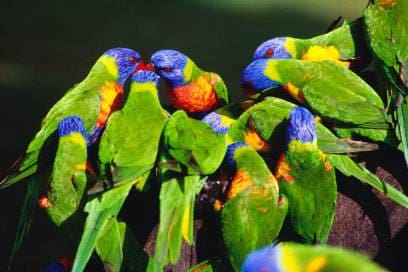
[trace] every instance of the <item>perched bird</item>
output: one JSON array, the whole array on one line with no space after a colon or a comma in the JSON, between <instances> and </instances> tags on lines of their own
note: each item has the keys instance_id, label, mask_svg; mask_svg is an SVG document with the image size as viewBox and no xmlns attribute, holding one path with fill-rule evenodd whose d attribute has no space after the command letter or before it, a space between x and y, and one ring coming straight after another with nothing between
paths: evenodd
<instances>
[{"instance_id":1,"label":"perched bird","mask_svg":"<svg viewBox=\"0 0 408 272\"><path fill-rule=\"evenodd\" d=\"M58 125L63 118L70 116L76 116L80 117L88 134L88 146L97 140L103 129L110 114L119 106L123 93L123 86L128 77L136 70L143 65L140 56L136 51L125 48L113 48L105 52L94 64L86 78L71 89L52 107L42 121L41 128L29 145L24 156L13 166L9 173L0 183L0 189L5 188L23 179L28 178L27 191L22 210L15 242L11 256L11 262L23 239L30 227L34 211L41 189L44 180L48 180L58 139L57 130Z\"/></svg>"},{"instance_id":2,"label":"perched bird","mask_svg":"<svg viewBox=\"0 0 408 272\"><path fill-rule=\"evenodd\" d=\"M317 146L316 131L315 122L312 114L306 109L302 107L296 107L291 111L288 125L286 131L287 150L283 154L277 165L276 174L281 192L287 197L290 204L288 214L293 229L299 235L308 243L319 242L324 243L327 241L330 229L334 220L337 192L336 179L334 170L326 159L324 155Z\"/></svg>"},{"instance_id":3,"label":"perched bird","mask_svg":"<svg viewBox=\"0 0 408 272\"><path fill-rule=\"evenodd\" d=\"M25 155L17 167L17 169L0 182L0 188L4 188L18 181L35 173L39 167L39 160L41 165L47 165L45 161L50 161L49 156L53 155L51 151L45 152L52 144L56 142L56 137L53 137L61 120L68 116L74 115L81 118L89 135L88 145L96 140L105 126L107 120L110 114L118 107L123 95L123 85L130 75L143 64L139 55L136 51L125 48L115 48L107 51L100 57L91 69L87 77L81 82L68 91L50 110L43 120L40 131L36 135L29 145Z\"/></svg>"},{"instance_id":4,"label":"perched bird","mask_svg":"<svg viewBox=\"0 0 408 272\"><path fill-rule=\"evenodd\" d=\"M327 33L308 39L302 39L290 37L279 37L273 38L264 42L258 46L253 55L252 60L263 59L292 59L311 60L315 61L322 60L332 60L338 62L347 67L354 59L370 59L366 53L366 46L363 38L363 24L361 19L358 19L351 23L344 23L339 27Z\"/></svg>"},{"instance_id":5,"label":"perched bird","mask_svg":"<svg viewBox=\"0 0 408 272\"><path fill-rule=\"evenodd\" d=\"M314 246L308 245L304 245L291 242L284 242L282 243L269 245L265 247L257 249L248 255L242 267L242 272L313 272L323 271L332 272L386 272L387 270L381 267L372 261L367 256L340 248L318 245Z\"/></svg>"},{"instance_id":6,"label":"perched bird","mask_svg":"<svg viewBox=\"0 0 408 272\"><path fill-rule=\"evenodd\" d=\"M221 221L223 238L226 245L230 261L235 270L239 270L247 254L255 249L269 244L275 241L281 229L288 210L288 202L286 198L280 194L277 181L260 155L254 149L242 142L239 142L229 145L226 159L228 163L233 170L233 178L227 193L227 200L221 210Z\"/></svg>"},{"instance_id":7,"label":"perched bird","mask_svg":"<svg viewBox=\"0 0 408 272\"><path fill-rule=\"evenodd\" d=\"M163 129L168 119L168 114L161 106L158 96L158 91L159 77L155 72L144 70L140 70L132 76L129 94L125 104L122 109L112 114L108 122L99 144L99 164L103 179L107 181L109 186L116 186L128 182L137 182L137 188L142 189L144 184L140 182L147 179L137 179L144 175L147 175L154 166L158 152L160 139Z\"/></svg>"},{"instance_id":8,"label":"perched bird","mask_svg":"<svg viewBox=\"0 0 408 272\"><path fill-rule=\"evenodd\" d=\"M52 221L58 225L62 224L76 213L82 201L87 185L87 176L86 172L88 135L83 125L81 118L74 116L69 116L61 120L58 126L58 132L59 140L54 162L51 178L47 195L48 203L45 208Z\"/></svg>"},{"instance_id":9,"label":"perched bird","mask_svg":"<svg viewBox=\"0 0 408 272\"><path fill-rule=\"evenodd\" d=\"M408 48L407 44L408 34L407 28L408 22L407 18L408 10L408 5L407 1L398 1L392 0L388 1L380 0L371 0L365 11L363 16L368 42L375 59L376 67L385 80L381 80L382 86L377 87L388 91L390 110L394 117L396 125L396 133L401 143L407 165L408 165L408 100L407 96L408 92Z\"/></svg>"},{"instance_id":10,"label":"perched bird","mask_svg":"<svg viewBox=\"0 0 408 272\"><path fill-rule=\"evenodd\" d=\"M222 163L227 147L227 141L226 136L227 130L216 127L212 127L210 122L206 123L189 117L184 110L179 110L172 114L163 132L163 145L171 158L165 166L176 171L185 173L189 175L209 175L215 172Z\"/></svg>"},{"instance_id":11,"label":"perched bird","mask_svg":"<svg viewBox=\"0 0 408 272\"><path fill-rule=\"evenodd\" d=\"M208 114L200 121L190 118L184 111L180 110L172 115L165 128L163 135L163 150L160 156L159 163L160 195L160 218L154 254L149 263L149 271L162 271L163 267L170 263L176 264L179 258L183 239L187 244L191 244L195 241L193 235L194 227L195 196L200 192L206 178L202 176L214 173L219 167L223 161L227 145L226 136L229 128L227 124L223 124L220 116L213 112Z\"/></svg>"},{"instance_id":12,"label":"perched bird","mask_svg":"<svg viewBox=\"0 0 408 272\"><path fill-rule=\"evenodd\" d=\"M229 101L227 88L221 77L215 73L202 70L189 58L184 54L175 50L160 50L151 55L151 61L155 68L157 73L167 81L167 88L171 103L175 109L182 109L189 113L201 114L209 112L215 108L225 104Z\"/></svg>"}]
</instances>

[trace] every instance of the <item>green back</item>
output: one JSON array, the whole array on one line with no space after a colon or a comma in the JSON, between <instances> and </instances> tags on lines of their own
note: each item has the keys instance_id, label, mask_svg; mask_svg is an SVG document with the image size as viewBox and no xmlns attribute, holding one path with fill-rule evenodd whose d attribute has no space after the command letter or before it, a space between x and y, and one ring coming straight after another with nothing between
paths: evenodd
<instances>
[{"instance_id":1,"label":"green back","mask_svg":"<svg viewBox=\"0 0 408 272\"><path fill-rule=\"evenodd\" d=\"M256 151L249 147L241 147L236 150L235 159L237 171L245 172L251 177L251 186L240 192L231 199L226 202L221 212L222 230L224 241L226 245L231 263L235 270L239 271L242 263L248 253L255 249L269 244L275 241L283 224L288 208L288 203L284 197L280 198L276 182L276 180L271 180L271 174L266 164Z\"/></svg>"},{"instance_id":2,"label":"green back","mask_svg":"<svg viewBox=\"0 0 408 272\"><path fill-rule=\"evenodd\" d=\"M161 134L167 119L167 114L161 106L157 94L157 88L151 83L132 83L130 92L125 105L121 110L112 114L103 133L99 147L99 154L100 168L105 177L110 174L115 185L133 181L140 176L153 168L157 155Z\"/></svg>"},{"instance_id":3,"label":"green back","mask_svg":"<svg viewBox=\"0 0 408 272\"><path fill-rule=\"evenodd\" d=\"M87 183L87 178L85 166L87 162L87 155L86 140L78 132L79 137L82 137L83 145L73 141L70 135L61 137L59 143L54 162L53 170L49 187L48 198L50 202L50 206L47 208L47 212L54 223L59 225L71 217L78 209L83 198Z\"/></svg>"},{"instance_id":4,"label":"green back","mask_svg":"<svg viewBox=\"0 0 408 272\"><path fill-rule=\"evenodd\" d=\"M288 199L289 203L289 214L294 231L304 238L306 242L311 243L317 241L324 243L326 242L334 219L337 190L335 174L334 169L325 164L320 150L312 143L305 144L298 141L291 141L288 145L288 149L284 157L284 161L288 164L289 168L288 174L292 177L293 181L288 181L283 177L280 178L279 184L282 192Z\"/></svg>"},{"instance_id":5,"label":"green back","mask_svg":"<svg viewBox=\"0 0 408 272\"><path fill-rule=\"evenodd\" d=\"M172 158L173 158L184 167L186 172L190 175L208 175L214 173L222 163L227 147L225 135L219 135L213 132L213 131L209 125L197 120L190 118L183 110L179 110L173 113L164 130L163 137L164 146Z\"/></svg>"}]
</instances>

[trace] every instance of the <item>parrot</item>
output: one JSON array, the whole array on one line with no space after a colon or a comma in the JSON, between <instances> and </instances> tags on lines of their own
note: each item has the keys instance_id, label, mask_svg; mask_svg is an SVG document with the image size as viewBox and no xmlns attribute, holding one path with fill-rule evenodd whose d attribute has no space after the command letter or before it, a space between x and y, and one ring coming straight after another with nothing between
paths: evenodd
<instances>
[{"instance_id":1,"label":"parrot","mask_svg":"<svg viewBox=\"0 0 408 272\"><path fill-rule=\"evenodd\" d=\"M407 43L408 35L408 20L407 16L408 12L408 1L384 0L371 0L365 11L363 16L368 43L373 54L378 71L385 79L382 87L389 90L389 98L390 110L395 120L396 126L396 133L400 140L402 149L404 152L405 160L408 166L408 100L407 96L408 92L408 47Z\"/></svg>"},{"instance_id":2,"label":"parrot","mask_svg":"<svg viewBox=\"0 0 408 272\"><path fill-rule=\"evenodd\" d=\"M51 179L47 196L47 202L44 206L49 216L54 223L59 226L74 215L83 201L84 193L86 189L88 180L86 172L88 134L80 117L74 116L69 116L61 120L58 126L58 133L59 139L52 172Z\"/></svg>"},{"instance_id":3,"label":"parrot","mask_svg":"<svg viewBox=\"0 0 408 272\"><path fill-rule=\"evenodd\" d=\"M307 245L290 242L282 242L278 244L272 244L253 251L247 256L241 270L243 272L323 272L386 272L387 270L369 259L366 255L340 248L333 247L325 245Z\"/></svg>"},{"instance_id":4,"label":"parrot","mask_svg":"<svg viewBox=\"0 0 408 272\"><path fill-rule=\"evenodd\" d=\"M147 179L137 179L141 176L149 172L154 166L159 148L160 138L164 127L168 119L168 113L161 107L158 95L158 90L159 76L152 71L146 70L140 70L133 75L131 79L130 90L128 97L122 109L113 113L109 119L104 132L101 137L98 154L100 170L104 179L111 179L109 186L118 186L127 182L144 181ZM145 184L136 184L137 188L142 190Z\"/></svg>"},{"instance_id":5,"label":"parrot","mask_svg":"<svg viewBox=\"0 0 408 272\"><path fill-rule=\"evenodd\" d=\"M209 175L216 171L224 160L227 144L226 135L230 127L222 123L219 115L214 112L207 114L201 121L191 118L182 110L178 110L172 115L163 132L163 143L164 149L160 155L159 166L159 179L161 184L160 193L160 219L154 254L149 262L148 271L162 271L163 267L170 263L177 264L180 254L183 239L188 244L193 244L194 217L195 197L202 189L206 179L203 175Z\"/></svg>"},{"instance_id":6,"label":"parrot","mask_svg":"<svg viewBox=\"0 0 408 272\"><path fill-rule=\"evenodd\" d=\"M24 156L15 163L7 176L0 181L0 189L3 189L19 181L27 178L27 190L22 209L17 232L10 259L10 266L25 236L29 230L39 194L43 180L49 180L48 172L55 152L53 151L57 144L57 126L63 118L73 115L80 117L88 134L87 146L97 141L103 129L110 114L119 106L123 93L123 86L130 75L144 65L138 52L127 48L112 48L103 53L92 67L86 78L68 91L49 111L41 123L41 128L30 143ZM47 200L43 198L38 201Z\"/></svg>"},{"instance_id":7,"label":"parrot","mask_svg":"<svg viewBox=\"0 0 408 272\"><path fill-rule=\"evenodd\" d=\"M277 181L262 158L253 148L242 142L236 142L229 145L226 157L226 161L234 173L232 180L227 192L226 201L221 209L221 225L223 238L227 249L231 265L238 272L246 255L251 251L257 248L262 247L275 241L283 225L288 209L288 201L285 196L281 195L279 189Z\"/></svg>"},{"instance_id":8,"label":"parrot","mask_svg":"<svg viewBox=\"0 0 408 272\"><path fill-rule=\"evenodd\" d=\"M339 62L346 67L350 64L349 61L362 58L371 59L367 55L365 41L360 37L363 37L363 27L362 19L360 18L355 21L350 23L343 23L343 25L327 33L308 39L301 39L290 37L278 37L265 41L257 47L253 55L252 60L263 59L286 59L319 60L331 60Z\"/></svg>"},{"instance_id":9,"label":"parrot","mask_svg":"<svg viewBox=\"0 0 408 272\"><path fill-rule=\"evenodd\" d=\"M387 143L395 147L395 141L389 139L395 138L389 119L386 115L383 102L377 93L359 77L351 71L332 61L311 61L276 59L260 59L253 62L246 67L242 75L241 83L243 87L251 91L260 92L267 88L282 86L297 102L307 105L322 118L335 122L336 127L345 127L358 128L355 133L361 132L362 136L372 140Z\"/></svg>"},{"instance_id":10,"label":"parrot","mask_svg":"<svg viewBox=\"0 0 408 272\"><path fill-rule=\"evenodd\" d=\"M160 162L175 171L186 173L189 175L209 175L215 172L222 163L227 147L226 130L218 131L218 128L212 128L209 124L189 117L186 112L182 110L177 110L170 118L165 127L163 134L163 144L164 148L169 154L171 158L166 162Z\"/></svg>"},{"instance_id":11,"label":"parrot","mask_svg":"<svg viewBox=\"0 0 408 272\"><path fill-rule=\"evenodd\" d=\"M151 55L151 62L160 76L164 78L167 84L167 89L172 106L177 109L182 109L189 113L200 116L204 115L212 110L229 102L228 91L224 82L218 74L202 70L189 58L184 54L175 50L160 50Z\"/></svg>"},{"instance_id":12,"label":"parrot","mask_svg":"<svg viewBox=\"0 0 408 272\"><path fill-rule=\"evenodd\" d=\"M51 146L59 122L64 118L71 115L80 116L89 135L88 145L96 141L101 133L110 114L118 107L124 93L123 86L128 77L135 71L144 65L139 54L133 50L125 48L114 48L106 51L97 61L91 69L87 77L67 92L50 110L42 121L41 128L29 145L25 155L19 164L17 170L9 175L0 182L0 189L7 187L37 172L39 166L44 164L43 159L44 153L53 153L44 151Z\"/></svg>"},{"instance_id":13,"label":"parrot","mask_svg":"<svg viewBox=\"0 0 408 272\"><path fill-rule=\"evenodd\" d=\"M328 238L329 233L334 220L337 192L336 179L334 169L326 159L324 153L318 148L315 121L312 114L305 108L301 107L296 107L290 111L289 123L286 129L286 137L287 147L277 164L275 175L279 182L279 187L282 193L287 197L289 204L288 216L294 231L303 238L306 243L313 243L315 242L326 243Z\"/></svg>"}]
</instances>

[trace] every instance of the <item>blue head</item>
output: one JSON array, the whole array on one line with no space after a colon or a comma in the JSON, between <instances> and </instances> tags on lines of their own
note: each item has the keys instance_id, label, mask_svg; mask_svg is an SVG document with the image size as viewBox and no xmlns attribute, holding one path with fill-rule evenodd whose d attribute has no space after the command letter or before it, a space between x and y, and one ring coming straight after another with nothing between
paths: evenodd
<instances>
[{"instance_id":1,"label":"blue head","mask_svg":"<svg viewBox=\"0 0 408 272\"><path fill-rule=\"evenodd\" d=\"M201 120L201 121L208 124L213 130L216 134L222 134L222 135L226 134L229 130L229 126L225 125L222 121L222 116L216 113L216 112L212 112L208 114Z\"/></svg>"},{"instance_id":2,"label":"blue head","mask_svg":"<svg viewBox=\"0 0 408 272\"><path fill-rule=\"evenodd\" d=\"M228 145L226 155L226 161L228 166L233 167L235 166L235 161L234 156L235 152L238 148L247 146L249 145L243 142L235 142L235 143Z\"/></svg>"},{"instance_id":3,"label":"blue head","mask_svg":"<svg viewBox=\"0 0 408 272\"><path fill-rule=\"evenodd\" d=\"M126 48L114 48L106 51L103 55L108 56L113 58L116 64L118 71L118 82L123 85L125 81L129 78L129 76L140 68L144 64L139 53L133 50ZM110 65L109 63L106 65Z\"/></svg>"},{"instance_id":4,"label":"blue head","mask_svg":"<svg viewBox=\"0 0 408 272\"><path fill-rule=\"evenodd\" d=\"M252 62L245 68L242 74L241 81L241 86L246 90L252 92L259 93L266 89L282 85L277 82L272 80L265 75L265 70L269 61L265 59L260 59Z\"/></svg>"},{"instance_id":5,"label":"blue head","mask_svg":"<svg viewBox=\"0 0 408 272\"><path fill-rule=\"evenodd\" d=\"M303 107L295 107L290 113L290 117L288 126L286 131L287 143L293 140L297 140L303 142L301 143L306 143L315 142L317 137L316 134L316 126L314 118L310 111Z\"/></svg>"},{"instance_id":6,"label":"blue head","mask_svg":"<svg viewBox=\"0 0 408 272\"><path fill-rule=\"evenodd\" d=\"M277 37L264 42L260 45L256 49L254 54L252 60L263 59L290 59L294 57L286 50L285 45L287 38L283 37Z\"/></svg>"},{"instance_id":7,"label":"blue head","mask_svg":"<svg viewBox=\"0 0 408 272\"><path fill-rule=\"evenodd\" d=\"M242 269L243 272L260 272L258 271L267 272L283 272L280 266L279 261L279 257L280 253L279 250L279 246L273 244L254 251L249 254L246 258L243 264Z\"/></svg>"},{"instance_id":8,"label":"blue head","mask_svg":"<svg viewBox=\"0 0 408 272\"><path fill-rule=\"evenodd\" d=\"M61 264L56 262L57 263L53 263L46 268L45 271L46 272L67 272L67 271Z\"/></svg>"},{"instance_id":9,"label":"blue head","mask_svg":"<svg viewBox=\"0 0 408 272\"><path fill-rule=\"evenodd\" d=\"M165 79L174 87L181 86L185 84L185 68L189 60L186 55L178 51L174 50L159 50L152 55L151 60L155 68L157 73Z\"/></svg>"},{"instance_id":10,"label":"blue head","mask_svg":"<svg viewBox=\"0 0 408 272\"><path fill-rule=\"evenodd\" d=\"M77 133L78 132L82 134L82 135L85 139L87 143L89 143L88 134L86 130L80 117L72 115L62 119L58 125L58 135L59 137L63 137L69 135L73 133Z\"/></svg>"},{"instance_id":11,"label":"blue head","mask_svg":"<svg viewBox=\"0 0 408 272\"><path fill-rule=\"evenodd\" d=\"M137 72L132 76L131 82L146 83L150 82L153 83L158 87L160 77L154 72L146 70L141 70Z\"/></svg>"}]
</instances>

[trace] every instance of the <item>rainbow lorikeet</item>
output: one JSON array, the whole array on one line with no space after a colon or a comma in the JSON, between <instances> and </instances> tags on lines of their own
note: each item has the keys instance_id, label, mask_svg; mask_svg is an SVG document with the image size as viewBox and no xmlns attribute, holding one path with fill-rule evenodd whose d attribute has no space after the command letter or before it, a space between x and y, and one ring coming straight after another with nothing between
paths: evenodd
<instances>
[{"instance_id":1,"label":"rainbow lorikeet","mask_svg":"<svg viewBox=\"0 0 408 272\"><path fill-rule=\"evenodd\" d=\"M227 155L227 162L234 170L233 178L227 193L227 200L221 210L221 220L223 237L227 248L230 261L235 270L238 272L246 255L253 250L271 243L277 238L288 210L288 202L286 198L280 194L277 181L262 158L256 151L246 144L242 142L239 142L229 145Z\"/></svg>"},{"instance_id":2,"label":"rainbow lorikeet","mask_svg":"<svg viewBox=\"0 0 408 272\"><path fill-rule=\"evenodd\" d=\"M29 228L34 209L41 190L42 181L47 180L58 139L56 135L58 125L63 118L74 115L80 117L88 134L87 146L96 141L102 131L111 112L117 107L123 95L123 85L129 76L136 70L143 65L140 56L136 51L125 48L113 48L105 52L94 64L86 78L68 91L50 110L42 121L41 128L29 145L24 156L13 167L10 174L0 181L0 189L5 188L25 178L29 178L27 191L22 210L15 244L12 251L11 262Z\"/></svg>"},{"instance_id":3,"label":"rainbow lorikeet","mask_svg":"<svg viewBox=\"0 0 408 272\"><path fill-rule=\"evenodd\" d=\"M283 243L269 245L263 248L257 249L248 255L242 267L242 272L289 272L318 271L343 272L385 272L388 271L372 261L366 256L359 253L339 248L332 247L324 245L306 245L289 242L281 242Z\"/></svg>"},{"instance_id":4,"label":"rainbow lorikeet","mask_svg":"<svg viewBox=\"0 0 408 272\"><path fill-rule=\"evenodd\" d=\"M280 86L299 102L308 106L321 117L327 120L335 122L337 126L354 127L361 129L357 132L364 136L376 141L384 141L392 145L396 144L391 140L393 134L385 112L384 105L378 94L365 82L359 77L351 71L332 61L311 61L276 59L260 59L253 62L246 67L243 73L241 82L244 88L251 91L260 92L268 88Z\"/></svg>"},{"instance_id":5,"label":"rainbow lorikeet","mask_svg":"<svg viewBox=\"0 0 408 272\"><path fill-rule=\"evenodd\" d=\"M222 162L227 148L226 135L227 130L223 131L211 127L210 123L203 122L189 117L184 110L177 110L171 117L166 125L163 134L163 144L171 158L166 164L168 168L180 172L186 173L189 175L209 175L215 172Z\"/></svg>"},{"instance_id":6,"label":"rainbow lorikeet","mask_svg":"<svg viewBox=\"0 0 408 272\"><path fill-rule=\"evenodd\" d=\"M130 75L143 64L139 55L136 51L125 48L115 48L107 51L100 57L91 69L87 77L67 92L50 110L42 121L41 128L29 145L25 155L17 166L17 170L13 172L0 182L0 188L4 188L20 180L33 174L38 170L40 160L42 165L46 165L45 161L51 161L46 156L53 155L51 151L44 152L55 143L56 139L54 136L60 121L67 116L75 115L81 118L89 135L88 146L97 139L105 126L107 120L112 111L116 109L123 95L123 85Z\"/></svg>"},{"instance_id":7,"label":"rainbow lorikeet","mask_svg":"<svg viewBox=\"0 0 408 272\"><path fill-rule=\"evenodd\" d=\"M383 80L381 88L385 89L389 91L389 99L390 109L396 123L396 133L401 143L402 150L404 151L405 159L408 165L408 100L407 96L408 92L408 44L407 46L408 33L407 29L408 23L408 5L407 1L385 0L371 0L364 13L364 19L366 34L370 47L375 59L377 68L386 80Z\"/></svg>"},{"instance_id":8,"label":"rainbow lorikeet","mask_svg":"<svg viewBox=\"0 0 408 272\"><path fill-rule=\"evenodd\" d=\"M316 241L324 243L327 241L330 229L334 220L337 191L335 172L317 145L315 121L312 114L306 109L302 107L296 107L291 111L286 133L287 149L283 154L277 165L276 176L279 181L279 186L283 194L287 197L290 204L288 214L294 231L302 237L308 244Z\"/></svg>"},{"instance_id":9,"label":"rainbow lorikeet","mask_svg":"<svg viewBox=\"0 0 408 272\"><path fill-rule=\"evenodd\" d=\"M47 195L48 204L44 207L52 220L55 224L60 225L73 216L78 209L83 199L88 180L86 172L88 135L80 118L76 116L68 116L61 121L58 126L58 132L59 140L54 162L51 178Z\"/></svg>"},{"instance_id":10,"label":"rainbow lorikeet","mask_svg":"<svg viewBox=\"0 0 408 272\"><path fill-rule=\"evenodd\" d=\"M113 113L108 122L99 144L99 163L103 179L111 182L110 186L116 186L128 182L137 182L137 188L142 189L144 185L141 181L146 181L145 177L139 180L137 179L147 174L154 166L158 151L161 134L164 127L168 119L168 113L161 107L158 95L158 90L159 76L152 71L141 70L134 74L131 79L130 91L126 103L122 109Z\"/></svg>"},{"instance_id":11,"label":"rainbow lorikeet","mask_svg":"<svg viewBox=\"0 0 408 272\"><path fill-rule=\"evenodd\" d=\"M167 83L167 88L171 103L176 109L182 109L189 113L203 114L210 111L216 107L224 105L229 101L227 88L223 80L218 74L211 72L207 72L201 69L189 58L184 54L175 50L160 50L151 55L151 61L159 75L165 79Z\"/></svg>"},{"instance_id":12,"label":"rainbow lorikeet","mask_svg":"<svg viewBox=\"0 0 408 272\"><path fill-rule=\"evenodd\" d=\"M349 63L348 61L356 59L367 58L365 42L361 37L363 36L362 19L358 19L351 23L345 23L341 26L327 33L312 38L304 39L289 37L277 37L266 41L258 46L253 55L252 60L261 59L290 59L315 60L333 60L341 63L347 67Z\"/></svg>"},{"instance_id":13,"label":"rainbow lorikeet","mask_svg":"<svg viewBox=\"0 0 408 272\"><path fill-rule=\"evenodd\" d=\"M195 197L201 190L206 178L201 175L210 175L217 170L222 162L226 151L227 143L226 135L229 127L222 123L219 115L213 112L207 115L200 121L190 118L184 111L180 110L172 115L163 132L163 143L164 149L161 154L159 162L159 176L161 184L160 193L160 220L154 254L149 263L149 271L161 271L163 267L170 263L177 263L180 253L183 239L188 245L193 243Z\"/></svg>"}]
</instances>

